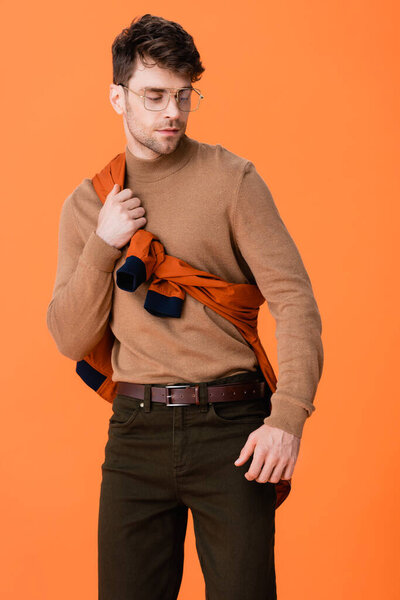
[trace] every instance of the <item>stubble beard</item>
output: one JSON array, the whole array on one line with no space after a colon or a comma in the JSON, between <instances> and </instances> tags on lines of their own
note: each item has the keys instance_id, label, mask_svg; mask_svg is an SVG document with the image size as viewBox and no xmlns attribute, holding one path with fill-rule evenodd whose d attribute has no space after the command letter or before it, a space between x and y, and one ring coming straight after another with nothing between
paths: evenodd
<instances>
[{"instance_id":1,"label":"stubble beard","mask_svg":"<svg viewBox=\"0 0 400 600\"><path fill-rule=\"evenodd\" d=\"M134 120L131 112L128 108L126 115L126 120L127 128L131 136L139 143L159 154L170 154L177 148L185 132L182 129L179 134L175 139L175 135L172 139L165 138L165 143L160 140L156 139L156 137L162 137L154 129L154 137L141 130L138 131L134 126ZM176 125L165 125L165 127L173 127Z\"/></svg>"}]
</instances>

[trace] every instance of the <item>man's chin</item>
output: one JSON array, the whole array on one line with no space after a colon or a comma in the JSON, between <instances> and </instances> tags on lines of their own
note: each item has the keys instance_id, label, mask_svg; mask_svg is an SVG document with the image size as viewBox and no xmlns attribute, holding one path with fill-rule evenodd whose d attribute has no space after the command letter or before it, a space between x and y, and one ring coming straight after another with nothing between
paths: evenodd
<instances>
[{"instance_id":1,"label":"man's chin","mask_svg":"<svg viewBox=\"0 0 400 600\"><path fill-rule=\"evenodd\" d=\"M182 132L172 135L167 135L156 132L156 138L157 144L160 148L160 152L165 153L166 149L171 149L167 151L168 152L172 152L178 145L184 134ZM161 144L160 142L161 139Z\"/></svg>"}]
</instances>

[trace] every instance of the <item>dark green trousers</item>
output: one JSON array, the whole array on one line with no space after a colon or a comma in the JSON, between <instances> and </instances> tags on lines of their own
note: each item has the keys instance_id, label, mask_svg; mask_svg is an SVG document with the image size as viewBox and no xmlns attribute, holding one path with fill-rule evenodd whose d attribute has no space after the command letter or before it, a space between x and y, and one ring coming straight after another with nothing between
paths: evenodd
<instances>
[{"instance_id":1,"label":"dark green trousers","mask_svg":"<svg viewBox=\"0 0 400 600\"><path fill-rule=\"evenodd\" d=\"M250 433L263 424L263 420L270 412L270 391L268 387L264 397L243 401L209 403L205 394L206 384L201 385L200 405L169 406L149 401L150 384L147 385L145 401L120 394L114 400L102 468L98 529L98 566L99 600L177 600L183 572L184 544L189 508L192 512L197 551L205 582L207 600L276 600L274 550L276 493L274 484L247 480L244 476L254 456L238 468L234 463ZM207 383L221 383L249 380L249 374L241 374ZM259 370L253 377L260 377Z\"/></svg>"}]
</instances>

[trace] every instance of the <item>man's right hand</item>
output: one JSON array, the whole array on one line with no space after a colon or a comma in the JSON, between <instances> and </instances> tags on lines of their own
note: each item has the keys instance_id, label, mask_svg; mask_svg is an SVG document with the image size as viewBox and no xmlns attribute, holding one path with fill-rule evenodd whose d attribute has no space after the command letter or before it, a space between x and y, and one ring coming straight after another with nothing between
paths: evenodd
<instances>
[{"instance_id":1,"label":"man's right hand","mask_svg":"<svg viewBox=\"0 0 400 600\"><path fill-rule=\"evenodd\" d=\"M129 242L134 233L140 228L144 226L148 219L144 218L145 210L141 205L140 198L134 197L131 189L126 188L121 191L119 185L115 184L106 199L103 206L100 211L97 225L96 234L103 239L106 243L119 249Z\"/></svg>"}]
</instances>

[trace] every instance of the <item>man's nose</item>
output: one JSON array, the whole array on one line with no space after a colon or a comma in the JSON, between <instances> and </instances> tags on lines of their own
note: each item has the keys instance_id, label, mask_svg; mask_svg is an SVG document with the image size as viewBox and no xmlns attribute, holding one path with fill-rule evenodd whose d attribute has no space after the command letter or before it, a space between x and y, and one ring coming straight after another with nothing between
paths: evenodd
<instances>
[{"instance_id":1,"label":"man's nose","mask_svg":"<svg viewBox=\"0 0 400 600\"><path fill-rule=\"evenodd\" d=\"M175 95L171 93L169 101L167 106L165 109L165 116L169 116L171 118L176 118L180 116L180 112L181 112L178 104Z\"/></svg>"}]
</instances>

